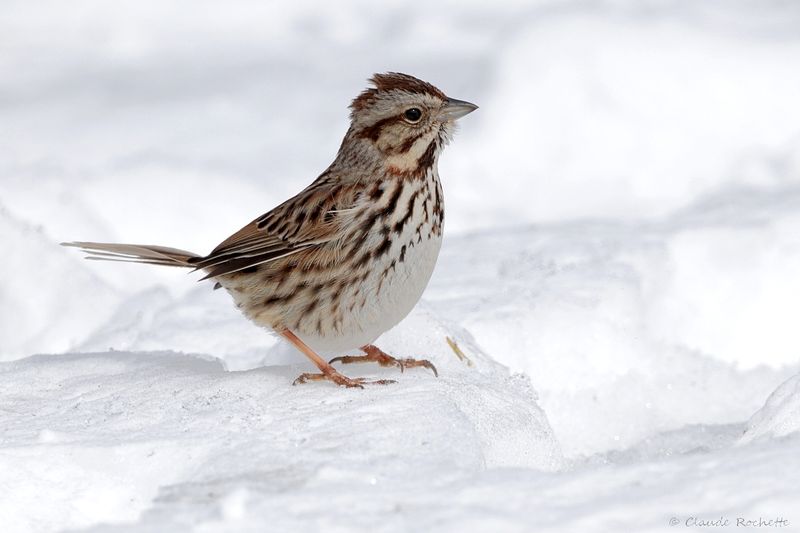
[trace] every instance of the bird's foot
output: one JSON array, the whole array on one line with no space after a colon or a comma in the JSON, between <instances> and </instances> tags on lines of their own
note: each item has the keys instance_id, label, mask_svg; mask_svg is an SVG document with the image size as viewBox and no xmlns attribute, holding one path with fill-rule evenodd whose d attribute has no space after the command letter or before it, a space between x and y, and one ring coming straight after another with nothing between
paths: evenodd
<instances>
[{"instance_id":1,"label":"bird's foot","mask_svg":"<svg viewBox=\"0 0 800 533\"><path fill-rule=\"evenodd\" d=\"M316 373L303 373L292 383L294 385L307 383L309 381L321 381L328 380L340 386L351 388L363 388L364 384L371 385L369 384L386 385L397 382L393 380L378 380L370 381L365 378L350 378L332 369L330 372Z\"/></svg>"},{"instance_id":2,"label":"bird's foot","mask_svg":"<svg viewBox=\"0 0 800 533\"><path fill-rule=\"evenodd\" d=\"M417 360L412 358L398 359L391 356L374 345L366 345L361 348L365 353L365 355L357 356L342 356L331 359L328 364L339 362L345 364L375 362L384 367L398 367L403 372L406 368L419 367L424 367L430 369L438 378L438 372L434 365L428 360Z\"/></svg>"},{"instance_id":3,"label":"bird's foot","mask_svg":"<svg viewBox=\"0 0 800 533\"><path fill-rule=\"evenodd\" d=\"M290 342L309 358L320 370L320 373L305 373L300 375L293 383L293 385L306 383L309 381L320 381L327 380L344 387L351 388L363 388L363 384L371 384L386 385L396 382L392 380L381 380L369 381L364 378L350 378L336 371L330 364L325 362L320 356L293 333L286 328L279 333Z\"/></svg>"}]
</instances>

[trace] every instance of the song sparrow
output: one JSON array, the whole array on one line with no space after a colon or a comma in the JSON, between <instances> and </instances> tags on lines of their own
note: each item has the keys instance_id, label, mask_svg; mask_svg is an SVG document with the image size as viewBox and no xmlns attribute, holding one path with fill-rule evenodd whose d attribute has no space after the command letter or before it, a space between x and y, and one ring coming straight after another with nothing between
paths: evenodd
<instances>
[{"instance_id":1,"label":"song sparrow","mask_svg":"<svg viewBox=\"0 0 800 533\"><path fill-rule=\"evenodd\" d=\"M373 361L385 366L423 366L437 372L429 360L395 359L371 344L378 336L400 322L417 303L431 276L440 249L444 214L442 192L437 169L438 156L454 132L454 121L478 108L474 104L449 98L435 86L406 74L386 73L371 77L374 88L365 89L351 104L351 123L334 162L306 189L236 232L205 256L162 246L84 242L62 243L82 248L93 259L124 261L198 269L231 294L237 307L256 324L269 327L293 344L319 368L320 373L302 374L294 383L325 379L346 387L360 387L367 380L343 376L329 364ZM361 347L366 355L338 357L327 362L316 352L345 351ZM368 383L389 383L383 380Z\"/></svg>"}]
</instances>

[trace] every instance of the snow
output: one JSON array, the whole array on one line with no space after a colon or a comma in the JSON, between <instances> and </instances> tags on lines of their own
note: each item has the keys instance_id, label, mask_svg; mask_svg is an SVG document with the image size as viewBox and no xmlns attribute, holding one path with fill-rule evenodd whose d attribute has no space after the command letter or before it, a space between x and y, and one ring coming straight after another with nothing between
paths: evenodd
<instances>
[{"instance_id":1,"label":"snow","mask_svg":"<svg viewBox=\"0 0 800 533\"><path fill-rule=\"evenodd\" d=\"M794 322L800 294L796 273L800 268L798 243L800 196L775 198L741 194L728 198L724 207L701 205L660 220L645 222L579 222L537 226L505 232L487 231L454 239L444 253L426 299L434 308L470 332L478 344L500 362L529 375L566 453L587 454L630 446L656 432L672 430L687 424L724 424L745 420L761 406L769 393L797 370L796 347L800 341ZM626 416L609 417L608 412L619 408ZM501 254L487 254L486 250L502 250Z\"/></svg>"},{"instance_id":2,"label":"snow","mask_svg":"<svg viewBox=\"0 0 800 533\"><path fill-rule=\"evenodd\" d=\"M746 429L740 441L746 443L766 436L773 437L782 437L800 431L800 375L795 375L779 386L769 397L764 406L751 417L747 424Z\"/></svg>"},{"instance_id":3,"label":"snow","mask_svg":"<svg viewBox=\"0 0 800 533\"><path fill-rule=\"evenodd\" d=\"M321 386L291 386L292 379L307 368L300 364L262 367L247 371L227 371L221 360L172 352L116 352L34 356L4 365L1 382L5 409L3 451L4 490L23 485L34 490L16 494L0 513L6 524L21 521L19 530L43 528L58 523L81 527L104 521L131 521L142 517L142 527L151 527L150 521L182 522L186 506L202 520L226 519L235 522L247 510L250 492L285 493L286 527L297 524L306 512L319 516L310 522L335 523L338 517L323 514L332 502L320 494L338 494L343 501L379 486L413 485L423 478L436 485L499 467L524 467L550 471L564 464L560 449L526 377L509 372L474 348L469 339L454 338L471 359L472 367L461 361L444 341L447 330L425 311L417 311L399 330L386 337L384 344L396 353L425 346L443 374L439 380L427 371L408 371L400 377L403 385L369 387L363 391ZM319 509L305 509L307 499L318 498ZM41 500L60 503L40 511ZM394 371L379 371L377 377L394 378ZM342 503L339 513L348 514L354 511ZM165 516L161 504L171 508ZM416 342L403 341L413 335Z\"/></svg>"},{"instance_id":4,"label":"snow","mask_svg":"<svg viewBox=\"0 0 800 533\"><path fill-rule=\"evenodd\" d=\"M202 2L37 3L10 0L0 16L0 239L8 253L0 266L0 517L3 531L659 531L702 527L702 521L729 520L715 531L739 531L736 520L785 519L797 530L800 468L800 338L795 319L800 313L800 141L799 8L786 2L529 2L422 4ZM345 105L372 72L392 69L414 73L481 107L465 121L440 163L448 205L444 245L433 279L416 311L377 343L395 356L430 358L441 371L385 369L367 364L344 368L349 375L398 380L392 385L345 391L326 384L290 385L294 377L313 368L301 355L241 317L227 295L179 270L87 262L57 242L76 239L147 242L206 252L234 230L298 190L329 163L347 124Z\"/></svg>"}]
</instances>

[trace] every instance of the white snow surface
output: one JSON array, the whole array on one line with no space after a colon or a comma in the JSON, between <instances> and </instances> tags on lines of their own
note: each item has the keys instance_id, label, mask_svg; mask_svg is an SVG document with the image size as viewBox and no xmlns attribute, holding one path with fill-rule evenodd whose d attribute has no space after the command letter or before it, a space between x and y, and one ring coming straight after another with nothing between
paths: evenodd
<instances>
[{"instance_id":1,"label":"white snow surface","mask_svg":"<svg viewBox=\"0 0 800 533\"><path fill-rule=\"evenodd\" d=\"M800 32L800 7L791 2L765 1L362 3L169 2L5 1L0 26L0 239L7 253L0 267L0 526L2 532L101 531L559 531L746 530L736 520L789 520L761 528L800 532L800 328ZM329 163L347 125L346 105L373 71L408 71L482 107L467 118L440 162L448 208L445 241L433 279L416 310L377 344L399 357L429 357L441 373L352 365L345 372L398 383L352 391L318 383L292 387L294 377L313 368L300 354L241 317L225 293L183 271L87 261L56 243L66 240L146 242L205 252L248 221L302 188ZM446 339L454 340L467 359L459 358Z\"/></svg>"},{"instance_id":2,"label":"white snow surface","mask_svg":"<svg viewBox=\"0 0 800 533\"><path fill-rule=\"evenodd\" d=\"M740 440L745 443L765 436L780 437L800 431L800 375L796 375L779 386L768 398L763 408L754 414L748 422L745 433Z\"/></svg>"}]
</instances>

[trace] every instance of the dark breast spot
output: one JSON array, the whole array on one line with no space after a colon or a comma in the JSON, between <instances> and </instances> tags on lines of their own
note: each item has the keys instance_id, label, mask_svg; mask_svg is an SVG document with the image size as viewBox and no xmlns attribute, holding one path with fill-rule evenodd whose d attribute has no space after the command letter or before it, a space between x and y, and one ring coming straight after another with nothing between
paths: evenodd
<instances>
[{"instance_id":1,"label":"dark breast spot","mask_svg":"<svg viewBox=\"0 0 800 533\"><path fill-rule=\"evenodd\" d=\"M402 232L403 228L410 218L412 217L415 205L416 198L419 194L419 190L416 190L411 196L408 203L405 214L401 219L396 222L393 229L395 233L399 234Z\"/></svg>"},{"instance_id":2,"label":"dark breast spot","mask_svg":"<svg viewBox=\"0 0 800 533\"><path fill-rule=\"evenodd\" d=\"M395 188L387 204L380 214L386 217L391 216L391 215L397 207L397 203L402 193L403 189L402 185L398 184Z\"/></svg>"},{"instance_id":3,"label":"dark breast spot","mask_svg":"<svg viewBox=\"0 0 800 533\"><path fill-rule=\"evenodd\" d=\"M318 304L318 299L314 298L305 306L304 312L305 314L309 314L314 311Z\"/></svg>"},{"instance_id":4,"label":"dark breast spot","mask_svg":"<svg viewBox=\"0 0 800 533\"><path fill-rule=\"evenodd\" d=\"M358 260L353 264L353 269L358 269L364 266L369 262L370 258L370 253L366 252L368 253L362 253L362 254Z\"/></svg>"},{"instance_id":5,"label":"dark breast spot","mask_svg":"<svg viewBox=\"0 0 800 533\"><path fill-rule=\"evenodd\" d=\"M371 189L369 194L369 198L373 201L378 201L382 196L384 192L384 187L382 183L376 183Z\"/></svg>"},{"instance_id":6,"label":"dark breast spot","mask_svg":"<svg viewBox=\"0 0 800 533\"><path fill-rule=\"evenodd\" d=\"M375 211L366 216L360 226L361 231L367 235L375 223L381 215L381 211Z\"/></svg>"},{"instance_id":7,"label":"dark breast spot","mask_svg":"<svg viewBox=\"0 0 800 533\"><path fill-rule=\"evenodd\" d=\"M382 274L383 277L387 276L390 270L395 271L396 269L396 259L393 259L390 265L386 268Z\"/></svg>"},{"instance_id":8,"label":"dark breast spot","mask_svg":"<svg viewBox=\"0 0 800 533\"><path fill-rule=\"evenodd\" d=\"M391 238L384 238L380 245L374 250L372 254L374 258L379 258L388 252L391 246L392 242Z\"/></svg>"}]
</instances>

